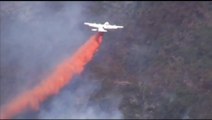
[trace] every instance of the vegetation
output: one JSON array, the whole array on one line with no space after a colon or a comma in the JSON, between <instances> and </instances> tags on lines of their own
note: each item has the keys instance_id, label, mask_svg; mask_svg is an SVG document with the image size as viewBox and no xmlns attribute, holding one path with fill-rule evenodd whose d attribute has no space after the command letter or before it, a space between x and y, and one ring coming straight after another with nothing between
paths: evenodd
<instances>
[{"instance_id":1,"label":"vegetation","mask_svg":"<svg viewBox=\"0 0 212 120\"><path fill-rule=\"evenodd\" d=\"M122 95L123 97L119 108L123 113L125 118L212 118L212 60L212 6L212 2L103 2L90 3L91 11L87 11L92 17L92 19L106 18L114 22L125 26L124 30L108 33L105 35L103 45L93 61L87 67L102 83L102 89L95 94L93 99L100 101L110 94ZM121 84L121 81L126 81L131 84ZM101 9L103 8L111 8L109 9Z\"/></svg>"}]
</instances>

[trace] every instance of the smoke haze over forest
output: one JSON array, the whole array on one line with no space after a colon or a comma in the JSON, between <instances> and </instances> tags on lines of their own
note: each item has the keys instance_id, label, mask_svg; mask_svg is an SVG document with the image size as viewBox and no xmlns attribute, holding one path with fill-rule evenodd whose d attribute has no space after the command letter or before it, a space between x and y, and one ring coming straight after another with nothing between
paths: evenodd
<instances>
[{"instance_id":1,"label":"smoke haze over forest","mask_svg":"<svg viewBox=\"0 0 212 120\"><path fill-rule=\"evenodd\" d=\"M40 83L42 79L52 72L52 69L65 59L69 57L88 40L90 36L94 34L89 27L82 24L85 22L105 23L107 20L110 24L123 25L124 29L109 31L104 35L102 44L92 60L87 64L82 74L75 76L71 82L56 95L52 96L41 105L39 111L27 110L14 118L204 118L212 118L212 61L212 2L155 2L147 1L141 2L137 1L115 2L56 2L0 2L0 109L22 93L31 89Z\"/></svg>"}]
</instances>

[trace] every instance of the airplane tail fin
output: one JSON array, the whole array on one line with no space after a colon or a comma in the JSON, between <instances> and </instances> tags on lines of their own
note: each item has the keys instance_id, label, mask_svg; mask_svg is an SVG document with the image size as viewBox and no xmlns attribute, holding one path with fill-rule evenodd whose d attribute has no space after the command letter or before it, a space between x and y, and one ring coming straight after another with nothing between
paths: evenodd
<instances>
[{"instance_id":1,"label":"airplane tail fin","mask_svg":"<svg viewBox=\"0 0 212 120\"><path fill-rule=\"evenodd\" d=\"M106 22L103 24L108 25L109 25L109 22Z\"/></svg>"}]
</instances>

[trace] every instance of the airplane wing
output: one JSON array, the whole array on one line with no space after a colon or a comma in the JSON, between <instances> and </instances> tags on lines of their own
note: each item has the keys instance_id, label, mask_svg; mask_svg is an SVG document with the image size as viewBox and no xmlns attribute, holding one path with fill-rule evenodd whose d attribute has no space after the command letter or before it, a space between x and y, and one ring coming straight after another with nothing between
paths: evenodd
<instances>
[{"instance_id":1,"label":"airplane wing","mask_svg":"<svg viewBox=\"0 0 212 120\"><path fill-rule=\"evenodd\" d=\"M116 26L119 28L124 28L124 26Z\"/></svg>"},{"instance_id":2,"label":"airplane wing","mask_svg":"<svg viewBox=\"0 0 212 120\"><path fill-rule=\"evenodd\" d=\"M111 25L112 26L115 28L123 28L123 26Z\"/></svg>"},{"instance_id":3,"label":"airplane wing","mask_svg":"<svg viewBox=\"0 0 212 120\"><path fill-rule=\"evenodd\" d=\"M107 25L103 27L106 29L114 29L123 28L123 26L111 25Z\"/></svg>"},{"instance_id":4,"label":"airplane wing","mask_svg":"<svg viewBox=\"0 0 212 120\"><path fill-rule=\"evenodd\" d=\"M89 26L92 27L100 27L101 25L94 23L87 23L85 22L84 24Z\"/></svg>"}]
</instances>

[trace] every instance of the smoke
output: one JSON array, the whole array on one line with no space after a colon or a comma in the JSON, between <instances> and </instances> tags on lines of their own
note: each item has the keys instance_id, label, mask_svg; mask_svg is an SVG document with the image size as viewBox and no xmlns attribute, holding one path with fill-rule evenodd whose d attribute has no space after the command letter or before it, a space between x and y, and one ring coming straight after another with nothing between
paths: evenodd
<instances>
[{"instance_id":1,"label":"smoke","mask_svg":"<svg viewBox=\"0 0 212 120\"><path fill-rule=\"evenodd\" d=\"M1 2L0 7L1 12L0 13L1 32L0 63L1 72L0 73L1 80L0 89L0 102L1 108L11 102L12 99L16 98L26 92L31 90L41 82L45 77L51 73L53 68L66 58L73 54L87 39L86 33L82 30L80 28L85 19L82 11L86 10L85 3L81 2L59 2L55 3L51 2ZM96 103L87 106L89 97L94 91L95 87L100 87L100 84L89 82L88 88L86 87L79 87L80 91L78 94L73 92L69 89L61 93L52 100L54 104L50 105L51 110L47 111L41 106L40 112L38 116L41 118L56 118L53 113L58 112L57 117L60 118L120 118L121 114L118 109L119 100L115 100L116 97L112 97L109 101L116 101L113 106L113 114L107 111L103 113L103 108L97 107ZM82 107L80 111L75 107L70 107L77 104L76 100L67 104L63 104L63 103L73 99L77 96L82 96L87 94L86 98L82 100L85 107ZM79 113L71 116L67 111L71 111ZM57 108L61 105L62 110L58 111ZM34 105L39 107L39 102Z\"/></svg>"},{"instance_id":2,"label":"smoke","mask_svg":"<svg viewBox=\"0 0 212 120\"><path fill-rule=\"evenodd\" d=\"M10 103L3 108L1 113L2 113L1 117L4 118L10 118L18 114L28 108L31 108L35 110L39 110L40 103L41 103L45 100L50 96L57 94L62 88L66 86L73 77L75 75L76 75L80 74L83 70L85 65L92 59L94 54L97 50L99 46L102 41L102 36L98 36L100 35L98 34L94 36L93 36L71 57L67 59L61 64L58 65L55 69L52 74L47 77L47 79L41 81L41 84L40 84L31 90L29 90L25 92L17 98L16 98Z\"/></svg>"},{"instance_id":3,"label":"smoke","mask_svg":"<svg viewBox=\"0 0 212 120\"><path fill-rule=\"evenodd\" d=\"M94 103L93 103L89 100L89 96L90 96L94 93L100 89L99 84L88 79L83 79L83 84L78 85L76 89L68 90L63 91L63 92L48 105L47 104L45 108L44 106L39 113L38 118L45 119L60 119L58 118L71 119L77 118L80 119L100 119L107 118L109 119L122 118L122 115L118 109L118 104L120 101L120 99L113 99L117 97L113 97L110 101L112 101L111 104L108 103L101 103L106 106L105 108L100 108L100 104ZM105 111L108 104L111 106L111 110ZM73 84L71 87L75 85L77 84ZM82 82L82 77L81 80Z\"/></svg>"},{"instance_id":4,"label":"smoke","mask_svg":"<svg viewBox=\"0 0 212 120\"><path fill-rule=\"evenodd\" d=\"M47 2L1 2L1 69L1 92L1 100L1 104L10 99L15 95L24 91L32 87L37 83L56 65L62 60L66 58L72 54L78 48L84 43L88 36L85 36L79 29L78 24L80 23L82 12L81 14L82 8L81 4L72 2L68 4L62 3L55 3L53 9L51 4ZM10 84L9 88L6 86Z\"/></svg>"}]
</instances>

